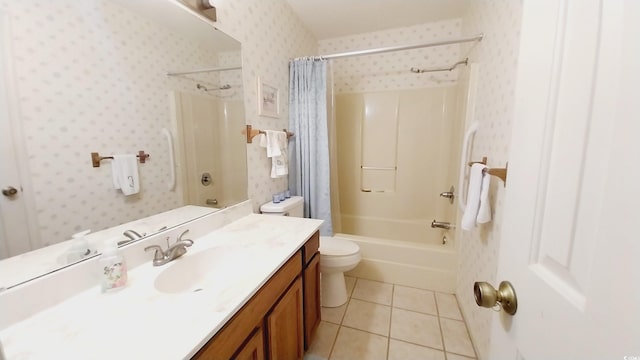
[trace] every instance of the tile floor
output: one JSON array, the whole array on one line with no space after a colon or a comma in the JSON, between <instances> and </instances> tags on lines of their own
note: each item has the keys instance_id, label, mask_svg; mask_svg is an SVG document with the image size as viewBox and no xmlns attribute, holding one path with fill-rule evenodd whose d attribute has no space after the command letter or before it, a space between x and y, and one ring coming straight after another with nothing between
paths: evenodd
<instances>
[{"instance_id":1,"label":"tile floor","mask_svg":"<svg viewBox=\"0 0 640 360\"><path fill-rule=\"evenodd\" d=\"M346 277L349 300L345 305L337 308L322 308L322 319L309 349L305 355L305 360L338 360L342 359L355 360L363 359L370 360L405 360L409 359L440 360L468 360L476 357L468 332L454 295L350 277Z\"/></svg>"}]
</instances>

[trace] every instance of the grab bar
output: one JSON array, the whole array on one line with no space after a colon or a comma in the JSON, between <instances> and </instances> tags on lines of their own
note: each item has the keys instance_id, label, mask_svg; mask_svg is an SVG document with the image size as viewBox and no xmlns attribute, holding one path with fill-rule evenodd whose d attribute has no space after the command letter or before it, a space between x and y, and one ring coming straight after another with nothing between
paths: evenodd
<instances>
[{"instance_id":1,"label":"grab bar","mask_svg":"<svg viewBox=\"0 0 640 360\"><path fill-rule=\"evenodd\" d=\"M469 145L473 136L476 132L478 128L478 122L473 122L469 127L469 128L465 134L463 142L463 146L460 159L460 165L459 180L458 189L459 193L457 199L458 197L458 203L461 211L464 211L466 207L464 193L463 195L464 187L465 171L467 166L469 154Z\"/></svg>"},{"instance_id":2,"label":"grab bar","mask_svg":"<svg viewBox=\"0 0 640 360\"><path fill-rule=\"evenodd\" d=\"M397 170L397 166L391 167L383 167L365 166L361 166L361 169L366 170L393 170L393 171Z\"/></svg>"},{"instance_id":3,"label":"grab bar","mask_svg":"<svg viewBox=\"0 0 640 360\"><path fill-rule=\"evenodd\" d=\"M173 139L171 134L169 130L165 128L162 128L162 132L165 136L167 140L169 152L169 159L170 175L169 180L167 184L167 190L173 190L175 186L176 182L175 163L175 158L173 144Z\"/></svg>"}]
</instances>

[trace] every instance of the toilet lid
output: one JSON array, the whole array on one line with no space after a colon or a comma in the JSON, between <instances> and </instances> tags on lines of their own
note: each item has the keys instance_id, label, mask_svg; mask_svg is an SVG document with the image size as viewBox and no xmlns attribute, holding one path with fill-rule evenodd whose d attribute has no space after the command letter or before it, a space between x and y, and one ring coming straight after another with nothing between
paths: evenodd
<instances>
[{"instance_id":1,"label":"toilet lid","mask_svg":"<svg viewBox=\"0 0 640 360\"><path fill-rule=\"evenodd\" d=\"M345 256L354 254L359 252L359 246L353 242L345 239L341 239L330 237L321 237L320 242L319 251L321 255L340 256Z\"/></svg>"}]
</instances>

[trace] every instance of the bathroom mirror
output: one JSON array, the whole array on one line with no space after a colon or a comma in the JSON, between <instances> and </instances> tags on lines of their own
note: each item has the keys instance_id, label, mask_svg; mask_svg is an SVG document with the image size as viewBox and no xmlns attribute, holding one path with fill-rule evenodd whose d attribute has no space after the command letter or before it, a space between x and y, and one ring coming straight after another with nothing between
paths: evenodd
<instances>
[{"instance_id":1,"label":"bathroom mirror","mask_svg":"<svg viewBox=\"0 0 640 360\"><path fill-rule=\"evenodd\" d=\"M0 288L6 288L68 265L73 262L67 254L72 245L71 236L88 228L97 235L88 235L91 256L97 253L106 237L118 237L124 242L123 230L134 230L144 237L247 199L246 138L240 133L245 123L240 43L217 30L210 21L199 16L177 0L61 0L46 2L26 0L8 2L0 11L3 85L1 91L3 113L0 126L3 163L14 163L15 169L2 167L0 188L17 188L17 195L3 196L0 218L0 274L12 273L18 277L0 279ZM100 160L98 168L92 165L92 151L105 158L115 154L138 154L138 150L150 155L145 162L137 161L139 193L127 196L113 186L111 159ZM211 68L218 71L193 72ZM172 76L167 73L189 73Z\"/></svg>"}]
</instances>

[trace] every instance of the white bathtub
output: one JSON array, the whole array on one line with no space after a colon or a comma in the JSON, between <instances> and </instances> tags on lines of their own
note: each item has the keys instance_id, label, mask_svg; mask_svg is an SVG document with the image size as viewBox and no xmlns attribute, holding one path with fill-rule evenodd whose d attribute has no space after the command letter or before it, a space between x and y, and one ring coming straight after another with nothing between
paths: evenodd
<instances>
[{"instance_id":1,"label":"white bathtub","mask_svg":"<svg viewBox=\"0 0 640 360\"><path fill-rule=\"evenodd\" d=\"M345 275L373 280L448 293L454 293L456 285L456 274L457 260L454 246L426 245L411 242L383 239L345 234L335 234L334 237L348 239L358 244L361 250L362 259L360 264L353 270Z\"/></svg>"}]
</instances>

